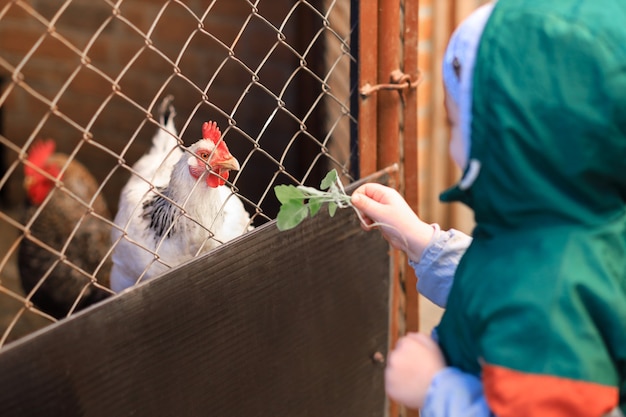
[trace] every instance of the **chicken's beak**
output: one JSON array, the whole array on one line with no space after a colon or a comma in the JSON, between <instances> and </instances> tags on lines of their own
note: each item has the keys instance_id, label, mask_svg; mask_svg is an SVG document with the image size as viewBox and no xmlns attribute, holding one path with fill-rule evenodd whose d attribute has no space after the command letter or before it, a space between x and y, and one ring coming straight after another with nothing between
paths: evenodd
<instances>
[{"instance_id":1,"label":"chicken's beak","mask_svg":"<svg viewBox=\"0 0 626 417\"><path fill-rule=\"evenodd\" d=\"M225 169L235 171L239 171L240 169L240 165L237 159L235 158L231 155L226 159L219 161L220 162L215 165L223 169Z\"/></svg>"},{"instance_id":2,"label":"chicken's beak","mask_svg":"<svg viewBox=\"0 0 626 417\"><path fill-rule=\"evenodd\" d=\"M226 158L214 161L211 168L212 170L206 178L207 186L214 188L225 184L229 177L229 173L231 170L236 171L240 170L240 166L239 163L232 155L228 154Z\"/></svg>"}]
</instances>

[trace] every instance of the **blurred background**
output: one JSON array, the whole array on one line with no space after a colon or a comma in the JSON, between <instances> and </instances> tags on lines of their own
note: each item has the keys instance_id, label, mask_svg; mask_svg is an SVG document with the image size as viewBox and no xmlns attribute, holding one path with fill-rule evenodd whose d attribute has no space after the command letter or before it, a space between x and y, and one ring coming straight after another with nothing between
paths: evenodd
<instances>
[{"instance_id":1,"label":"blurred background","mask_svg":"<svg viewBox=\"0 0 626 417\"><path fill-rule=\"evenodd\" d=\"M473 227L473 216L470 210L462 204L442 204L438 198L440 192L456 182L461 174L448 155L448 143L449 133L443 101L444 99L441 75L441 63L449 37L456 26L477 7L488 2L483 0L419 0L419 49L418 64L425 77L418 90L418 101L419 185L418 214L426 221L440 224L444 228L455 228L469 234ZM428 332L437 324L443 311L421 296L419 306L420 329Z\"/></svg>"}]
</instances>

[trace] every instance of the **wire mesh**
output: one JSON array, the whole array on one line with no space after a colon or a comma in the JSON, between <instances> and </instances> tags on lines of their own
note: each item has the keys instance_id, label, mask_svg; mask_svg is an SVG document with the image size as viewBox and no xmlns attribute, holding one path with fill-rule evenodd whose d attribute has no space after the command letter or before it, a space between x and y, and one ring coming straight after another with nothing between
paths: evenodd
<instances>
[{"instance_id":1,"label":"wire mesh","mask_svg":"<svg viewBox=\"0 0 626 417\"><path fill-rule=\"evenodd\" d=\"M136 284L275 218L278 208L272 187L287 183L317 186L325 173L334 167L350 182L350 131L356 122L350 110L350 65L356 61L350 49L350 0L215 0L211 1L139 0L33 0L4 2L0 7L0 109L1 113L0 228L0 346L76 312L113 294L111 283L120 272ZM225 144L237 161L229 173L215 161ZM200 198L210 181L225 181L217 198L213 192L213 205ZM221 133L215 141L201 139L205 121L215 121ZM218 228L224 217L234 219L228 232Z\"/></svg>"}]
</instances>

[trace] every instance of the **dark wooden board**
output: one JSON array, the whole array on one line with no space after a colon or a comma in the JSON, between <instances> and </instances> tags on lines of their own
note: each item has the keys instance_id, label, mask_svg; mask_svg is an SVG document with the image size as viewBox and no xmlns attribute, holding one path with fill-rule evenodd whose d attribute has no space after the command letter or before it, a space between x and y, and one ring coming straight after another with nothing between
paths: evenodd
<instances>
[{"instance_id":1,"label":"dark wooden board","mask_svg":"<svg viewBox=\"0 0 626 417\"><path fill-rule=\"evenodd\" d=\"M389 311L389 248L378 232L362 232L353 210L340 210L332 220L323 212L292 230L280 233L272 222L162 276L7 346L0 353L0 416L173 416L364 417L385 415L386 403L383 386L383 365L371 359L377 351L386 356L388 341Z\"/></svg>"}]
</instances>

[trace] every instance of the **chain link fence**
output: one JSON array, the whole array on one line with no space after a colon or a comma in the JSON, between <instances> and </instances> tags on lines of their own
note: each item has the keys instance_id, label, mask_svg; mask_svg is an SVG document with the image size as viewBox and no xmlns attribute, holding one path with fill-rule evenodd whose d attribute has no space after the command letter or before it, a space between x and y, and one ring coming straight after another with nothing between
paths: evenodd
<instances>
[{"instance_id":1,"label":"chain link fence","mask_svg":"<svg viewBox=\"0 0 626 417\"><path fill-rule=\"evenodd\" d=\"M356 91L349 72L356 59L349 46L352 32L349 0L212 0L180 1L170 0L18 0L0 4L0 149L2 153L0 172L0 231L0 347L114 294L110 282L119 266L111 261L117 256L122 264L140 263L139 271L125 269L133 284L207 251L276 217L279 206L272 189L278 184L305 184L317 187L326 172L335 167L348 183L354 178L350 162L355 153L350 134L356 123L349 104ZM191 197L212 180L224 191L217 205L210 206ZM216 218L233 215L240 203L245 218L232 234L218 232ZM178 166L185 166L192 185L185 197L176 192L186 190L168 174ZM225 142L235 161L224 168L214 160ZM202 137L216 140L204 150L194 147ZM193 239L195 243L179 256L169 256ZM204 122L215 122L221 134L210 133ZM215 210L208 224L203 214ZM170 244L175 234L181 236L176 245Z\"/></svg>"}]
</instances>

